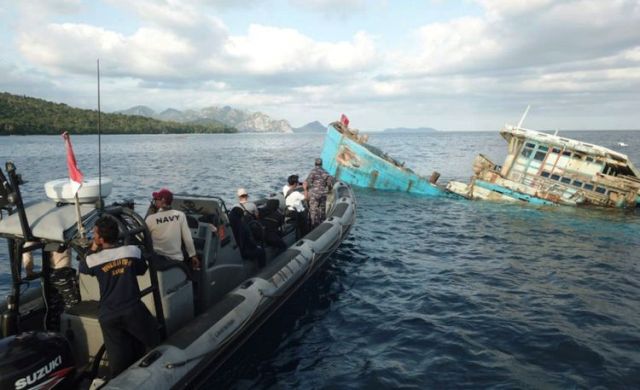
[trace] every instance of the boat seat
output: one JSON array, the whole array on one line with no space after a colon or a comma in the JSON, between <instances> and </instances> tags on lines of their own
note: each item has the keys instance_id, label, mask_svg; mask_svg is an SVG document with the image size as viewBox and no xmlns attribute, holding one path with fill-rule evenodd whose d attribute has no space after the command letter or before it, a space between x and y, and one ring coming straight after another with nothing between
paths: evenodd
<instances>
[{"instance_id":1,"label":"boat seat","mask_svg":"<svg viewBox=\"0 0 640 390\"><path fill-rule=\"evenodd\" d=\"M187 219L187 223L189 228L192 229L197 229L198 227L198 220L194 217L191 215L186 215Z\"/></svg>"},{"instance_id":2,"label":"boat seat","mask_svg":"<svg viewBox=\"0 0 640 390\"><path fill-rule=\"evenodd\" d=\"M77 367L81 367L93 361L94 358L103 344L103 337L101 328L98 319L98 300L84 300L63 312L61 316L60 328L62 333L70 342L77 353L75 357ZM89 290L84 291L89 291L94 287L86 283L85 287L89 286ZM97 279L96 278L88 276L93 279Z\"/></svg>"},{"instance_id":3,"label":"boat seat","mask_svg":"<svg viewBox=\"0 0 640 390\"><path fill-rule=\"evenodd\" d=\"M173 333L183 325L194 317L194 303L192 282L189 275L189 270L186 264L181 261L171 260L161 256L155 256L152 259L156 268L161 299L167 334ZM138 281L141 292L152 284L151 283L148 270L144 275L138 276ZM156 316L155 306L153 304L153 295L149 294L142 298L143 302L154 316Z\"/></svg>"},{"instance_id":4,"label":"boat seat","mask_svg":"<svg viewBox=\"0 0 640 390\"><path fill-rule=\"evenodd\" d=\"M229 219L235 240L243 259L257 261L259 264L264 263L265 259L264 249L258 246L248 225L241 220L244 213L241 207L234 207L229 214Z\"/></svg>"},{"instance_id":5,"label":"boat seat","mask_svg":"<svg viewBox=\"0 0 640 390\"><path fill-rule=\"evenodd\" d=\"M206 238L210 231L209 225L218 226L219 224L219 218L217 214L205 214L198 217L197 219L191 215L187 215L187 220L197 254L201 257L206 243Z\"/></svg>"},{"instance_id":6,"label":"boat seat","mask_svg":"<svg viewBox=\"0 0 640 390\"><path fill-rule=\"evenodd\" d=\"M196 250L197 253L200 254L204 248L204 247L206 240L207 239L199 238L193 238L194 246Z\"/></svg>"},{"instance_id":7,"label":"boat seat","mask_svg":"<svg viewBox=\"0 0 640 390\"><path fill-rule=\"evenodd\" d=\"M61 317L61 329L64 334L70 334L79 351L78 364L85 364L91 361L103 343L101 329L97 319L100 294L97 278L90 275L80 274L79 279L81 302L63 313ZM159 287L167 334L171 334L194 317L194 311L192 283L188 275L188 267L183 262L170 260L160 256L153 259L157 271ZM138 276L138 283L141 291L150 286L149 270L144 275ZM141 299L152 314L156 315L155 307L153 303L153 294L148 294Z\"/></svg>"}]
</instances>

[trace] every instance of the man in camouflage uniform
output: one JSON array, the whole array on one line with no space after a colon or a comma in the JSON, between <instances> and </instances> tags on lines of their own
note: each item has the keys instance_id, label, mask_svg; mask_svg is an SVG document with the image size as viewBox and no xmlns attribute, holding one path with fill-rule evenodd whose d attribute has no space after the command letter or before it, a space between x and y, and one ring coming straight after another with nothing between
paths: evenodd
<instances>
[{"instance_id":1,"label":"man in camouflage uniform","mask_svg":"<svg viewBox=\"0 0 640 390\"><path fill-rule=\"evenodd\" d=\"M329 175L327 171L322 168L322 159L318 158L315 161L315 166L311 171L303 184L305 198L309 200L309 208L311 223L311 228L318 226L326 217L326 206L327 192L331 189L334 182L333 177Z\"/></svg>"}]
</instances>

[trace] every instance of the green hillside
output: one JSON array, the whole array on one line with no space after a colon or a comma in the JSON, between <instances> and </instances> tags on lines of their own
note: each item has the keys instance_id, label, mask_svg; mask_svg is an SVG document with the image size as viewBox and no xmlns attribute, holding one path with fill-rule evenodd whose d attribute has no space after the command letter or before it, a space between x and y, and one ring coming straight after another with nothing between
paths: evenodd
<instances>
[{"instance_id":1,"label":"green hillside","mask_svg":"<svg viewBox=\"0 0 640 390\"><path fill-rule=\"evenodd\" d=\"M6 93L0 93L0 135L57 134L67 131L76 134L84 134L97 133L97 123L98 117L97 110L90 110L74 108L64 104L50 102L40 99ZM101 113L101 129L102 133L119 134L190 133L232 133L238 131L234 128L220 123L197 124L193 123L181 123L157 120L140 116L134 116L119 114L111 114Z\"/></svg>"}]
</instances>

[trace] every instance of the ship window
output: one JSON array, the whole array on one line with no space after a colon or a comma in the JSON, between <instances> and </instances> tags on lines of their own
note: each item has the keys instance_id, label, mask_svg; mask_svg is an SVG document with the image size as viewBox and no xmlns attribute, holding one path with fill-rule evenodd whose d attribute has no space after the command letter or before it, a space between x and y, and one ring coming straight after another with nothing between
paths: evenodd
<instances>
[{"instance_id":1,"label":"ship window","mask_svg":"<svg viewBox=\"0 0 640 390\"><path fill-rule=\"evenodd\" d=\"M578 180L574 180L572 184L574 186L578 187L582 187L583 183L582 182Z\"/></svg>"},{"instance_id":2,"label":"ship window","mask_svg":"<svg viewBox=\"0 0 640 390\"><path fill-rule=\"evenodd\" d=\"M551 175L551 179L554 180L559 180L560 178L560 176L556 174L552 174L554 175Z\"/></svg>"},{"instance_id":3,"label":"ship window","mask_svg":"<svg viewBox=\"0 0 640 390\"><path fill-rule=\"evenodd\" d=\"M521 153L523 157L529 158L532 152L532 149L528 148L524 148Z\"/></svg>"},{"instance_id":4,"label":"ship window","mask_svg":"<svg viewBox=\"0 0 640 390\"><path fill-rule=\"evenodd\" d=\"M569 178L563 177L561 180L561 182L567 184L571 183L571 179Z\"/></svg>"},{"instance_id":5,"label":"ship window","mask_svg":"<svg viewBox=\"0 0 640 390\"><path fill-rule=\"evenodd\" d=\"M546 155L546 152L540 151L539 151L534 155L534 159L536 160L543 161Z\"/></svg>"},{"instance_id":6,"label":"ship window","mask_svg":"<svg viewBox=\"0 0 640 390\"><path fill-rule=\"evenodd\" d=\"M555 153L559 154L561 152L559 148L554 148L553 147L552 152Z\"/></svg>"},{"instance_id":7,"label":"ship window","mask_svg":"<svg viewBox=\"0 0 640 390\"><path fill-rule=\"evenodd\" d=\"M547 179L550 175L550 173L545 171L542 171L541 174L542 177L547 177Z\"/></svg>"},{"instance_id":8,"label":"ship window","mask_svg":"<svg viewBox=\"0 0 640 390\"><path fill-rule=\"evenodd\" d=\"M585 183L583 188L586 190L593 190L593 186L594 187L592 184L586 183Z\"/></svg>"},{"instance_id":9,"label":"ship window","mask_svg":"<svg viewBox=\"0 0 640 390\"><path fill-rule=\"evenodd\" d=\"M563 150L562 155L567 156L571 156L571 152L569 151L564 151Z\"/></svg>"},{"instance_id":10,"label":"ship window","mask_svg":"<svg viewBox=\"0 0 640 390\"><path fill-rule=\"evenodd\" d=\"M595 191L599 193L604 194L606 191L607 190L603 187L596 187Z\"/></svg>"},{"instance_id":11,"label":"ship window","mask_svg":"<svg viewBox=\"0 0 640 390\"><path fill-rule=\"evenodd\" d=\"M588 162L592 162L595 160L591 157L588 156L584 159Z\"/></svg>"},{"instance_id":12,"label":"ship window","mask_svg":"<svg viewBox=\"0 0 640 390\"><path fill-rule=\"evenodd\" d=\"M541 145L537 148L541 151L548 151L548 147L546 146Z\"/></svg>"},{"instance_id":13,"label":"ship window","mask_svg":"<svg viewBox=\"0 0 640 390\"><path fill-rule=\"evenodd\" d=\"M533 148L537 147L536 146L535 144L531 143L526 143L526 147Z\"/></svg>"}]
</instances>

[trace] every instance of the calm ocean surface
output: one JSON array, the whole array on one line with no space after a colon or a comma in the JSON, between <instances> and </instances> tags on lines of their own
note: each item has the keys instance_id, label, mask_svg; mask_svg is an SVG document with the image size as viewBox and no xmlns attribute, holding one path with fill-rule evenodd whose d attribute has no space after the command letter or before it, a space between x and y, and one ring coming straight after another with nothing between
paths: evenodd
<instances>
[{"instance_id":1,"label":"calm ocean surface","mask_svg":"<svg viewBox=\"0 0 640 390\"><path fill-rule=\"evenodd\" d=\"M352 233L320 272L241 349L210 382L213 387L246 389L291 388L377 389L382 388L640 388L640 211L590 210L567 208L543 208L419 197L357 189L358 219ZM236 188L242 186L257 196L279 190L290 173L306 176L322 146L323 135L225 134L221 135L103 136L102 172L117 183L108 201L134 198L141 213L145 211L151 192L163 186L178 192L216 195L233 202ZM475 155L480 152L502 164L507 145L497 132L443 133L428 134L372 134L370 142L424 175L439 170L442 184L451 179L468 180ZM67 176L62 137L31 136L27 137L0 137L0 161L13 160L28 183L22 188L27 200L44 197L44 181ZM633 162L640 164L640 132L613 132L560 132L564 136L606 146L629 155ZM80 169L88 176L97 175L97 136L76 136L72 138ZM0 243L0 296L10 288L5 241Z\"/></svg>"}]
</instances>

